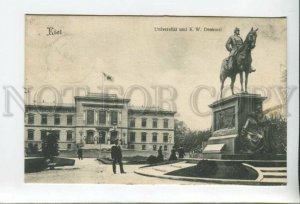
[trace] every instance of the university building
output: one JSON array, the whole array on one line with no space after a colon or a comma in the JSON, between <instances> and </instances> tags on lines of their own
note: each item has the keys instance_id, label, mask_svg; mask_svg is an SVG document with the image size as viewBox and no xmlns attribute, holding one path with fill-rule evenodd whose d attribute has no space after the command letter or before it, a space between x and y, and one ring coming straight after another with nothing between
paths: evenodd
<instances>
[{"instance_id":1,"label":"university building","mask_svg":"<svg viewBox=\"0 0 300 204\"><path fill-rule=\"evenodd\" d=\"M174 143L174 111L169 111L154 107L134 107L129 105L130 99L122 99L113 94L94 94L90 93L85 96L75 96L75 105L69 105L64 104L56 105L25 105L25 147L37 146L40 150L43 138L51 131L53 135L58 137L59 150L73 150L77 148L77 145L81 145L85 148L93 149L109 147L116 139L120 139L124 148L138 150L157 150L161 145L164 151L170 151Z\"/></svg>"}]
</instances>

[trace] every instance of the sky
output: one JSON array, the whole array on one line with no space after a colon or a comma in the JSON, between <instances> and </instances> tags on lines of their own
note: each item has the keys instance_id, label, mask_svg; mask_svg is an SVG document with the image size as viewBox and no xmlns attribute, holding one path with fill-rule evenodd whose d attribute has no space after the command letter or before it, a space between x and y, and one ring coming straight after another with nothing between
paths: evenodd
<instances>
[{"instance_id":1,"label":"sky","mask_svg":"<svg viewBox=\"0 0 300 204\"><path fill-rule=\"evenodd\" d=\"M285 87L285 83L280 79L286 66L286 18L278 18L181 17L111 16L65 16L27 15L26 20L25 73L25 86L30 88L27 103L31 103L38 98L50 103L55 100L53 90L61 96L61 103L73 103L74 95L85 95L84 91L80 91L76 94L70 91L73 87L88 88L90 92L98 93L102 91L101 86L119 88L109 93L115 93L120 97L130 97L132 105L143 106L161 106L166 109L176 111L176 118L185 122L191 129L198 130L209 128L211 124L211 117L209 105L218 99L220 83L219 77L222 60L229 54L225 47L226 40L233 34L234 27L240 27L240 36L244 39L251 28L258 28L256 46L252 51L252 65L257 71L249 75L249 92L261 94L268 97L264 104L264 109L277 105L281 103L281 96L278 91L280 87ZM102 72L113 76L113 81L103 81ZM156 31L162 28L172 28L177 28L177 31ZM235 85L238 93L240 87L238 76ZM205 28L212 28L216 31L205 31ZM225 86L229 86L230 80L226 79ZM200 27L202 31L196 31L196 27ZM49 30L58 32L49 34ZM230 96L229 90L224 96ZM145 93L148 100L144 100ZM193 31L188 30L191 26Z\"/></svg>"}]
</instances>

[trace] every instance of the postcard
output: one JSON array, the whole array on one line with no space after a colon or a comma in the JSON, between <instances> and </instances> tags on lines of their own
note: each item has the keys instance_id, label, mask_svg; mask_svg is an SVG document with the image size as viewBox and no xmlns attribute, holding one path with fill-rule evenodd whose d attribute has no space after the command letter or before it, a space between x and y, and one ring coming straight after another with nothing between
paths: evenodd
<instances>
[{"instance_id":1,"label":"postcard","mask_svg":"<svg viewBox=\"0 0 300 204\"><path fill-rule=\"evenodd\" d=\"M145 184L222 185L226 184L259 186L287 185L287 19L283 17L215 17L161 16L92 16L70 15L26 15L25 28L25 108L24 121L25 183L102 184Z\"/></svg>"}]
</instances>

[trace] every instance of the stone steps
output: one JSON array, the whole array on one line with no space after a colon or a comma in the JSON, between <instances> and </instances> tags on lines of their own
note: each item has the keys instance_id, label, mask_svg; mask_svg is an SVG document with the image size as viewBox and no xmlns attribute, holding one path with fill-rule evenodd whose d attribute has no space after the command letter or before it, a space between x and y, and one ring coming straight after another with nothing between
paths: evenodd
<instances>
[{"instance_id":1,"label":"stone steps","mask_svg":"<svg viewBox=\"0 0 300 204\"><path fill-rule=\"evenodd\" d=\"M285 167L260 167L259 169L263 172L274 172L272 171L277 172L286 172L287 170L287 168Z\"/></svg>"},{"instance_id":2,"label":"stone steps","mask_svg":"<svg viewBox=\"0 0 300 204\"><path fill-rule=\"evenodd\" d=\"M258 167L257 169L261 171L263 176L262 182L267 183L286 184L287 182L287 168L285 167Z\"/></svg>"},{"instance_id":3,"label":"stone steps","mask_svg":"<svg viewBox=\"0 0 300 204\"><path fill-rule=\"evenodd\" d=\"M98 149L99 151L100 147L100 144L86 144L81 148L84 149ZM101 144L101 149L110 149L113 145L111 144Z\"/></svg>"},{"instance_id":4,"label":"stone steps","mask_svg":"<svg viewBox=\"0 0 300 204\"><path fill-rule=\"evenodd\" d=\"M263 172L264 179L265 178L280 178L278 177L282 178L282 177L286 178L287 174L283 172Z\"/></svg>"},{"instance_id":5,"label":"stone steps","mask_svg":"<svg viewBox=\"0 0 300 204\"><path fill-rule=\"evenodd\" d=\"M285 178L265 178L261 181L267 183L271 183L282 184L287 183L287 179Z\"/></svg>"}]
</instances>

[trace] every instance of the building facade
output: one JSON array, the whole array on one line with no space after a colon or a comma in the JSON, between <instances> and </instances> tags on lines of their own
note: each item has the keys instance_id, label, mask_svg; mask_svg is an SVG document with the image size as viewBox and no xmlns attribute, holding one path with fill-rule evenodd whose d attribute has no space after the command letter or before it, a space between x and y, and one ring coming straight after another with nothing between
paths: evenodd
<instances>
[{"instance_id":1,"label":"building facade","mask_svg":"<svg viewBox=\"0 0 300 204\"><path fill-rule=\"evenodd\" d=\"M174 143L174 111L167 111L159 108L147 107L135 107L129 106L130 99L123 99L111 94L89 94L85 96L75 96L75 105L25 105L25 147L30 148L35 146L40 150L43 138L51 131L54 135L58 137L59 150L72 150L76 149L77 145L81 145L85 148L100 148L102 143L102 148L107 147L117 139L120 139L124 148L139 150L157 150L161 145L164 151L170 151Z\"/></svg>"}]
</instances>

